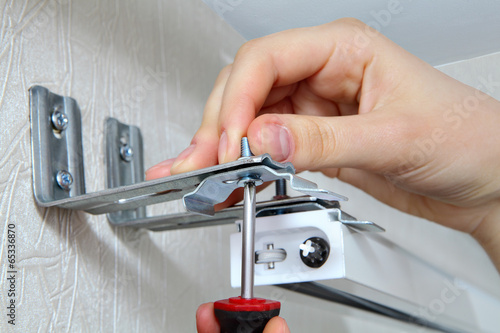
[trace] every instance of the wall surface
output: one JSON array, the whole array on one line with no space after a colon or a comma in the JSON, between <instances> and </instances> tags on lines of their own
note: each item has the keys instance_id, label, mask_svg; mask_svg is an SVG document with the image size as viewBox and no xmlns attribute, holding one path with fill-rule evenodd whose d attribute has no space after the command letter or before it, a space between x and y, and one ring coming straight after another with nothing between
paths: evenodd
<instances>
[{"instance_id":1,"label":"wall surface","mask_svg":"<svg viewBox=\"0 0 500 333\"><path fill-rule=\"evenodd\" d=\"M86 186L89 193L104 188L103 121L109 116L140 126L144 135L146 167L176 155L185 148L200 123L204 104L219 70L230 62L244 40L204 4L198 0L99 1L95 0L0 1L1 22L0 33L0 218L1 233L0 258L0 332L195 332L194 314L199 303L225 298L237 293L229 284L229 234L235 231L233 226L215 227L158 233L141 230L111 227L104 217L55 208L45 209L36 206L32 193L28 88L34 84L43 85L56 93L74 97L82 108ZM388 237L492 293L500 296L500 279L487 257L469 237L400 213L377 202L350 186L309 174L305 176L351 198L343 208L355 216L373 220L386 228ZM256 288L259 296L279 295L284 304L282 315L289 321L292 332L316 331L321 332L384 332L417 331L415 327L271 287ZM476 85L491 75L493 81L500 82L500 54L440 68L445 72L469 84ZM8 224L15 224L16 240L16 327L7 323L6 308L8 304ZM154 206L150 213L158 214L178 211L179 203ZM490 93L500 99L500 88L497 84Z\"/></svg>"}]
</instances>

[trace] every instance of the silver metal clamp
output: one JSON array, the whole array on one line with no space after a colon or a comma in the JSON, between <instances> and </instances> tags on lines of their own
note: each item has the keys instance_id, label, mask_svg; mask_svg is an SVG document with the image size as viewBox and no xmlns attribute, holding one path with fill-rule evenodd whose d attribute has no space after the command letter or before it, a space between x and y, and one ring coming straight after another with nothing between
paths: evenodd
<instances>
[{"instance_id":1,"label":"silver metal clamp","mask_svg":"<svg viewBox=\"0 0 500 333\"><path fill-rule=\"evenodd\" d=\"M144 181L143 149L142 134L138 127L124 124L113 118L107 118L105 125L105 150L107 189L91 193L85 191L81 114L78 104L73 98L56 95L40 85L30 88L30 111L33 177L33 189L36 202L39 206L82 210L91 214L106 214L110 223L119 226L144 227L153 230L163 230L229 223L242 218L242 206L234 206L215 213L213 205L223 202L236 188L244 186L242 180L249 177L257 180L256 185L266 182L284 179L288 181L292 189L304 193L305 197L289 198L285 196L266 202L256 203L257 214L272 214L281 211L296 211L329 208L348 198L327 190L319 189L316 184L295 175L295 169L291 163L280 163L273 161L269 155L249 156L236 161L181 174L148 181ZM147 217L145 206L178 199L182 199L188 212L161 216ZM363 222L371 225L378 230L384 230L370 222Z\"/></svg>"}]
</instances>

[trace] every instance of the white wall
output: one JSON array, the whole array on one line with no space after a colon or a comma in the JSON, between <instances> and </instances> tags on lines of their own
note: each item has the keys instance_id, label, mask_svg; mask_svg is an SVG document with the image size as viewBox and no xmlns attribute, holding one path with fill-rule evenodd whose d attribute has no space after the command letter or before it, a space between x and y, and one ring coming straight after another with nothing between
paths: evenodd
<instances>
[{"instance_id":1,"label":"white wall","mask_svg":"<svg viewBox=\"0 0 500 333\"><path fill-rule=\"evenodd\" d=\"M0 311L0 331L33 332L191 332L195 331L194 314L199 303L235 295L238 291L229 288L229 234L235 230L230 226L155 233L142 230L111 228L104 217L54 208L44 209L37 207L32 196L28 88L38 83L57 93L75 97L82 108L87 192L104 189L103 138L103 120L109 115L140 126L144 134L146 167L176 155L186 147L200 122L204 104L219 70L228 63L244 40L199 0L89 1L4 1L0 2L2 19L0 29L0 217L2 229L0 277L2 282L0 309L6 309L7 278L7 223L15 223L17 236L17 318L15 330L7 322L4 310ZM410 247L421 249L424 256L430 257L499 294L499 278L486 257L472 241L443 228L433 227L385 207L348 186L320 179L323 185L350 197L351 201L344 206L348 212L375 221L388 229L388 234ZM415 328L372 315L268 287L256 288L261 297L280 297L283 302L283 314L295 333L314 329L321 332L373 331L384 332ZM500 82L499 56L491 56L483 59L447 66L443 70L471 84L476 84L478 77L491 74ZM422 245L422 236L430 231L442 245L443 252ZM152 70L160 79L156 87L145 92L143 81ZM177 211L178 203L154 207L155 214ZM455 255L458 250L463 263L458 266ZM493 93L500 99L500 90Z\"/></svg>"}]
</instances>

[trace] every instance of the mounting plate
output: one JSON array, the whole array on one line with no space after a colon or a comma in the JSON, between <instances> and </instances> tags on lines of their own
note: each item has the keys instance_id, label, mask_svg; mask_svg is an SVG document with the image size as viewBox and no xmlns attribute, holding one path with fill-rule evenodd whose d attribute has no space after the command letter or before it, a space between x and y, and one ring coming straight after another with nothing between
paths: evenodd
<instances>
[{"instance_id":1,"label":"mounting plate","mask_svg":"<svg viewBox=\"0 0 500 333\"><path fill-rule=\"evenodd\" d=\"M143 150L143 143L141 131L137 126L127 125L113 118L107 118L105 125L106 171L107 188L115 188L142 182L145 180ZM108 214L108 219L113 221L141 219L146 217L146 207L139 207L135 209L125 210L114 212ZM123 158L123 149L128 149L130 158Z\"/></svg>"},{"instance_id":2,"label":"mounting plate","mask_svg":"<svg viewBox=\"0 0 500 333\"><path fill-rule=\"evenodd\" d=\"M83 157L81 123L81 114L77 103L74 99L53 94L46 88L39 86L34 86L29 90L30 98L30 117L32 140L32 159L34 195L38 203L48 203L59 200L79 196L85 193L84 164ZM63 189L57 185L56 178L57 173L63 170L69 171L74 179L69 191ZM66 129L59 131L54 128L51 118L55 111L62 112L68 120Z\"/></svg>"}]
</instances>

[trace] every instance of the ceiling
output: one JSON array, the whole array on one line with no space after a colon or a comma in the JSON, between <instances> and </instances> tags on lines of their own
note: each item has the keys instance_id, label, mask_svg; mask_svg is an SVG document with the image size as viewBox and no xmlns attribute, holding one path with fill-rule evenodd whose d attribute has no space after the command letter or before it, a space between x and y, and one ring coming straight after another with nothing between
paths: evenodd
<instances>
[{"instance_id":1,"label":"ceiling","mask_svg":"<svg viewBox=\"0 0 500 333\"><path fill-rule=\"evenodd\" d=\"M500 0L494 0L363 0L203 0L209 6L231 25L236 30L247 39L251 39L290 28L318 25L344 17L355 17L377 29L395 42L409 51L435 66L493 53L500 52Z\"/></svg>"}]
</instances>

